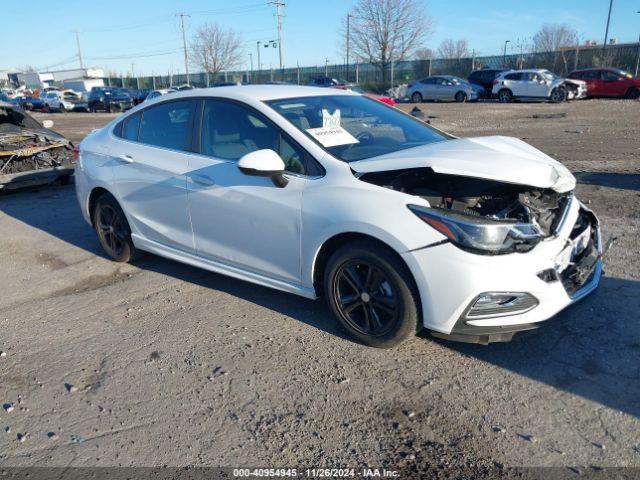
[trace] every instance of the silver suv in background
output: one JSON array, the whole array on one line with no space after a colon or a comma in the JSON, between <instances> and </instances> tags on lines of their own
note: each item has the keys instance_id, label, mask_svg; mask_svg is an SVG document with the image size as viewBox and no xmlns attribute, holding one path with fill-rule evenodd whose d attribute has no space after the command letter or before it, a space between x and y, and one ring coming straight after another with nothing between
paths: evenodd
<instances>
[{"instance_id":1,"label":"silver suv in background","mask_svg":"<svg viewBox=\"0 0 640 480\"><path fill-rule=\"evenodd\" d=\"M497 77L493 84L492 94L502 103L508 103L515 99L541 101L550 101L556 103L586 97L587 93L587 87L584 81L562 78L545 69L533 69L529 70L515 70L504 72Z\"/></svg>"},{"instance_id":2,"label":"silver suv in background","mask_svg":"<svg viewBox=\"0 0 640 480\"><path fill-rule=\"evenodd\" d=\"M455 76L443 75L441 76L432 76L414 82L408 86L406 95L410 99L412 103L419 103L426 100L435 100L463 102L478 99L478 92L466 81Z\"/></svg>"}]
</instances>

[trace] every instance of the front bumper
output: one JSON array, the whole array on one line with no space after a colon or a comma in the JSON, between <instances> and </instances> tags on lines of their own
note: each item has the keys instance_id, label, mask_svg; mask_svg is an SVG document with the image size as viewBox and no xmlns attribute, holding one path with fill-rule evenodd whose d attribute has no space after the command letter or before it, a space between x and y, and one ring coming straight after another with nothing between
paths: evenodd
<instances>
[{"instance_id":1,"label":"front bumper","mask_svg":"<svg viewBox=\"0 0 640 480\"><path fill-rule=\"evenodd\" d=\"M587 295L597 287L602 271L602 245L598 221L594 214L575 199L567 208L565 218L555 236L546 239L529 252L492 256L474 254L461 250L449 242L408 252L402 255L414 275L422 299L424 325L435 336L475 343L485 343L510 340L515 332L537 328L538 323L550 318L563 309ZM533 296L539 302L536 307L522 313L480 318L466 318L465 313L478 296L487 292L525 292ZM590 230L588 245L585 238L577 239L586 217Z\"/></svg>"}]
</instances>

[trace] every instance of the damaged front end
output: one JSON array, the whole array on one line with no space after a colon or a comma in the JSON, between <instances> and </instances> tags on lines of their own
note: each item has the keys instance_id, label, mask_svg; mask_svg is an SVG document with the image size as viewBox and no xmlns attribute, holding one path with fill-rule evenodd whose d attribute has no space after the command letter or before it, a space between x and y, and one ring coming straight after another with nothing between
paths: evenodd
<instances>
[{"instance_id":1,"label":"damaged front end","mask_svg":"<svg viewBox=\"0 0 640 480\"><path fill-rule=\"evenodd\" d=\"M564 87L567 92L567 99L572 100L584 98L587 96L587 85L584 81L568 79L564 79L561 85Z\"/></svg>"},{"instance_id":2,"label":"damaged front end","mask_svg":"<svg viewBox=\"0 0 640 480\"><path fill-rule=\"evenodd\" d=\"M543 239L556 233L561 223L571 197L571 192L560 193L552 190L490 180L447 174L438 174L429 167L368 173L359 176L360 180L421 198L429 203L429 207L413 204L408 206L414 214L441 233L457 246L471 252L490 255L529 251Z\"/></svg>"},{"instance_id":3,"label":"damaged front end","mask_svg":"<svg viewBox=\"0 0 640 480\"><path fill-rule=\"evenodd\" d=\"M60 135L42 126L21 109L13 105L1 103L0 108L0 190L50 183L61 178L66 178L74 172L74 158L73 145L66 139Z\"/></svg>"}]
</instances>

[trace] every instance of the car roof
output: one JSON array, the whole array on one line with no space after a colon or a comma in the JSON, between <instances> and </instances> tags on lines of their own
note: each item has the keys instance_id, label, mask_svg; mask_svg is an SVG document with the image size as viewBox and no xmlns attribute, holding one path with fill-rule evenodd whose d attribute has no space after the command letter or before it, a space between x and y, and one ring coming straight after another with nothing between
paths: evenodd
<instances>
[{"instance_id":1,"label":"car roof","mask_svg":"<svg viewBox=\"0 0 640 480\"><path fill-rule=\"evenodd\" d=\"M267 101L271 100L301 97L335 95L359 95L348 90L333 89L329 90L326 88L305 86L289 85L243 85L241 86L226 86L211 88L199 88L174 92L170 95L172 99L180 98L201 97L222 97L246 101ZM162 101L167 99L158 96L157 99L152 99L151 102Z\"/></svg>"}]
</instances>

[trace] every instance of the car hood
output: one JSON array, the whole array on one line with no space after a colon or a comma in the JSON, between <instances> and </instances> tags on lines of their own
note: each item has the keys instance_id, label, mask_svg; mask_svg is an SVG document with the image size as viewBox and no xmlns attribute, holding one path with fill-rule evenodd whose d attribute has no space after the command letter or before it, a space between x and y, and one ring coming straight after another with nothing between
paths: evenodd
<instances>
[{"instance_id":1,"label":"car hood","mask_svg":"<svg viewBox=\"0 0 640 480\"><path fill-rule=\"evenodd\" d=\"M574 84L578 86L586 87L586 82L582 80L574 79L563 78L558 80L559 83L563 83L565 82Z\"/></svg>"},{"instance_id":2,"label":"car hood","mask_svg":"<svg viewBox=\"0 0 640 480\"><path fill-rule=\"evenodd\" d=\"M430 168L436 173L479 178L554 190L560 193L574 190L576 182L575 178L565 166L528 144L516 138L497 136L482 137L447 140L391 153L369 159L352 162L348 165L357 173L364 173L425 167Z\"/></svg>"}]
</instances>

